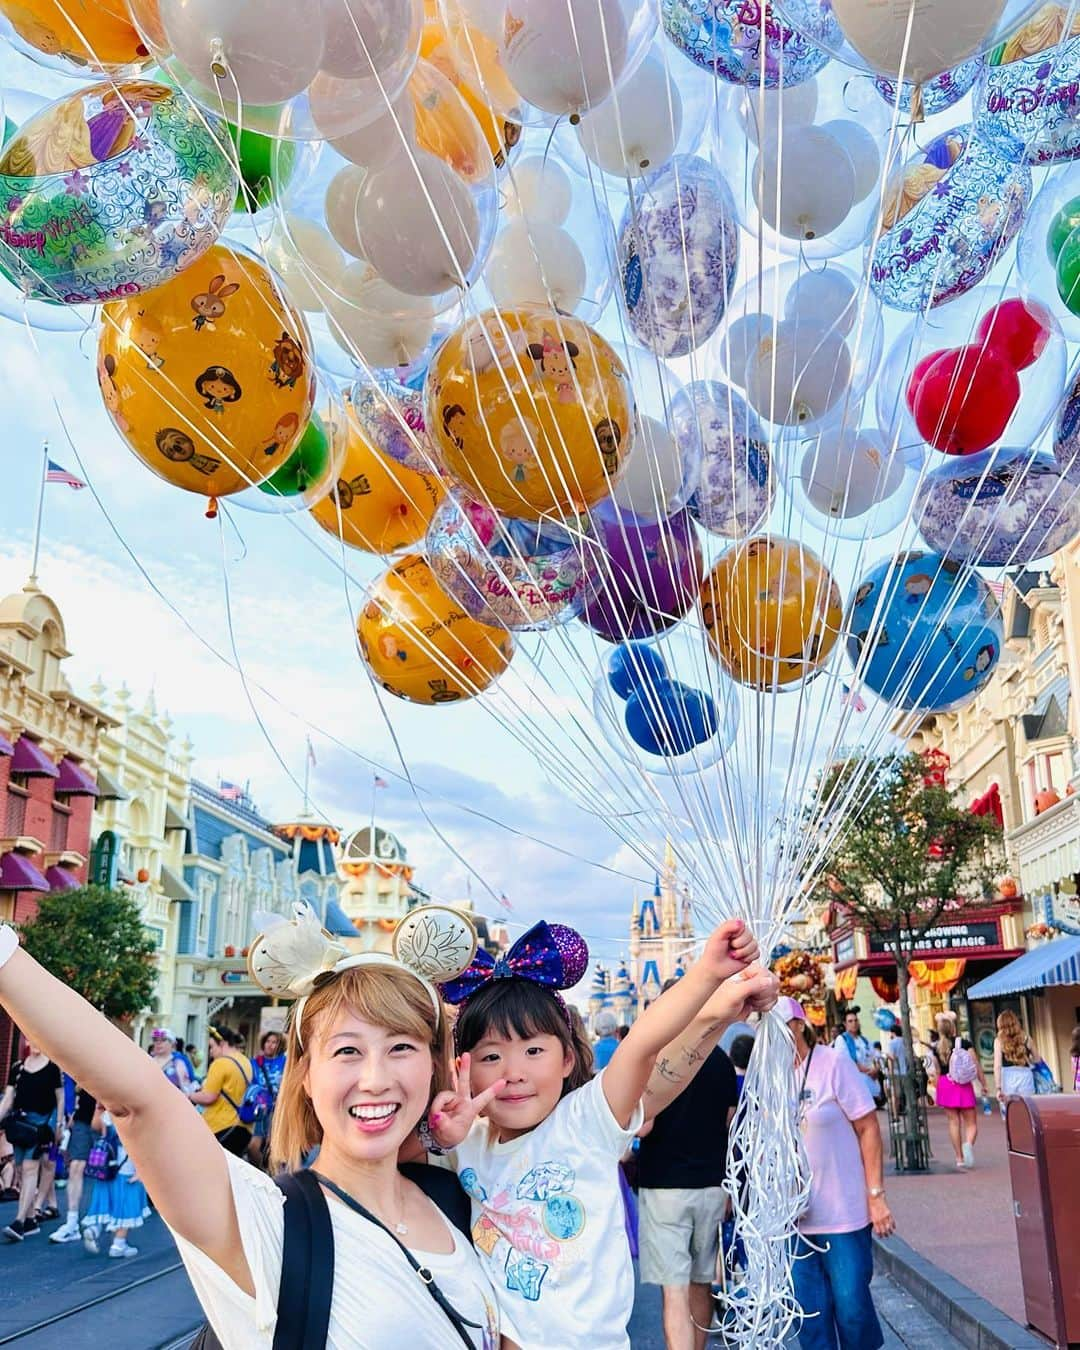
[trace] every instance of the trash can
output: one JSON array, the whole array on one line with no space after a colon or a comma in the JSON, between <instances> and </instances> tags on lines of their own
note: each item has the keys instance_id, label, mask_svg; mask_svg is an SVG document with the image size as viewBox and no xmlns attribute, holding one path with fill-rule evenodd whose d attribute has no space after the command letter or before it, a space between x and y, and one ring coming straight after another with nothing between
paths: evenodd
<instances>
[{"instance_id":1,"label":"trash can","mask_svg":"<svg viewBox=\"0 0 1080 1350\"><path fill-rule=\"evenodd\" d=\"M1025 1307L1028 1323L1061 1350L1080 1343L1080 1279L1077 1274L1080 1257L1080 1095L1050 1095L1010 1099L1006 1117L1010 1170Z\"/></svg>"}]
</instances>

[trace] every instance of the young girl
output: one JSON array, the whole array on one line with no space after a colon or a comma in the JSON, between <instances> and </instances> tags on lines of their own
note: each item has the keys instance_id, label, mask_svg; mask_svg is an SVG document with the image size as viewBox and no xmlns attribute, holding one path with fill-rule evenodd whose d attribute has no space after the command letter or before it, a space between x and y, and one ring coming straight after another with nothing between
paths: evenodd
<instances>
[{"instance_id":1,"label":"young girl","mask_svg":"<svg viewBox=\"0 0 1080 1350\"><path fill-rule=\"evenodd\" d=\"M127 1236L131 1228L141 1226L150 1214L145 1187L137 1177L135 1166L120 1140L111 1115L99 1106L95 1112L92 1128L101 1133L117 1164L115 1174L110 1180L95 1176L86 1216L83 1221L83 1243L88 1252L97 1255L102 1232L113 1234L108 1256L115 1259L137 1257L138 1249L127 1242ZM92 1157L88 1165L95 1165Z\"/></svg>"},{"instance_id":2,"label":"young girl","mask_svg":"<svg viewBox=\"0 0 1080 1350\"><path fill-rule=\"evenodd\" d=\"M588 952L580 935L560 925L536 924L497 963L481 950L463 976L440 987L445 1001L461 1006L455 1033L460 1056L457 1089L435 1097L428 1120L429 1140L446 1151L473 1203L473 1240L496 1291L505 1336L525 1350L587 1344L591 1350L628 1350L626 1326L633 1304L633 1276L618 1178L618 1163L639 1128L682 1092L728 1025L753 1008L765 1009L777 1001L776 977L754 966L758 944L740 921L718 927L690 972L640 1016L598 1077L591 1077L591 1052L574 1029L558 990L574 986L586 971Z\"/></svg>"}]
</instances>

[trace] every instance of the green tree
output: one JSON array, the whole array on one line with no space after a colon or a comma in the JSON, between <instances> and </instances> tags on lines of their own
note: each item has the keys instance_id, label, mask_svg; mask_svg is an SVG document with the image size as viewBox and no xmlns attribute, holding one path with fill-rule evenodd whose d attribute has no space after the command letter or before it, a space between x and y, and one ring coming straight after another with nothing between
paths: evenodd
<instances>
[{"instance_id":1,"label":"green tree","mask_svg":"<svg viewBox=\"0 0 1080 1350\"><path fill-rule=\"evenodd\" d=\"M142 922L138 905L126 893L95 885L70 890L53 892L42 897L36 917L21 927L24 949L52 973L112 1020L124 1021L150 1008L157 976L154 943Z\"/></svg>"},{"instance_id":2,"label":"green tree","mask_svg":"<svg viewBox=\"0 0 1080 1350\"><path fill-rule=\"evenodd\" d=\"M826 809L807 824L819 837L822 866L815 883L815 898L846 910L866 933L877 935L896 963L903 1039L912 1073L915 1065L908 986L911 957L933 927L962 918L965 911L984 905L992 893L993 879L1003 863L1000 826L992 818L972 815L945 782L943 773L932 752L871 759L852 757L829 768L817 796ZM915 1092L906 1092L909 1132L915 1134Z\"/></svg>"}]
</instances>

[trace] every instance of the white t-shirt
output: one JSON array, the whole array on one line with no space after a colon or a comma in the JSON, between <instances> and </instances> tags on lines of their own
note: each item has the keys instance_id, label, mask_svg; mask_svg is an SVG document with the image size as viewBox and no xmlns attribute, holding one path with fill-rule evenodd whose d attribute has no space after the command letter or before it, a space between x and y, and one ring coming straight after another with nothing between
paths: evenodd
<instances>
[{"instance_id":1,"label":"white t-shirt","mask_svg":"<svg viewBox=\"0 0 1080 1350\"><path fill-rule=\"evenodd\" d=\"M490 1142L488 1122L479 1119L462 1145L449 1156L473 1202L473 1240L497 1294L504 1334L528 1350L629 1350L626 1327L633 1305L633 1273L616 1167L644 1119L640 1104L626 1130L617 1123L603 1093L603 1074L563 1098L549 1117L526 1135L504 1143Z\"/></svg>"},{"instance_id":2,"label":"white t-shirt","mask_svg":"<svg viewBox=\"0 0 1080 1350\"><path fill-rule=\"evenodd\" d=\"M411 1268L391 1237L329 1195L335 1251L335 1273L327 1345L334 1350L384 1350L393 1345L407 1345L409 1350L447 1350L464 1345L452 1324ZM208 1256L174 1232L174 1236L195 1292L224 1350L272 1350L284 1239L284 1195L269 1177L234 1155L226 1155L242 1243L256 1290L254 1299L240 1289ZM446 1255L417 1251L413 1255L432 1272L443 1294L462 1316L483 1328L471 1331L477 1350L498 1350L500 1336L497 1306L479 1261L460 1233L446 1223L455 1240L454 1252Z\"/></svg>"},{"instance_id":3,"label":"white t-shirt","mask_svg":"<svg viewBox=\"0 0 1080 1350\"><path fill-rule=\"evenodd\" d=\"M855 1232L870 1224L865 1173L857 1135L852 1122L875 1112L873 1103L865 1091L866 1076L860 1073L843 1046L836 1051L816 1047L809 1063L795 1066L796 1082L802 1093L800 1104L801 1125L812 1174L810 1202L799 1222L800 1231L807 1234Z\"/></svg>"}]
</instances>

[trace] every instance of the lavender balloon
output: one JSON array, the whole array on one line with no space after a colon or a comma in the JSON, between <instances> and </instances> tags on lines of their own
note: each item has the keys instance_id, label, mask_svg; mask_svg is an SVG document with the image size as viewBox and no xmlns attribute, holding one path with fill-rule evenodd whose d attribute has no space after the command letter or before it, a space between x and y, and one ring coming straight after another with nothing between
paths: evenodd
<instances>
[{"instance_id":1,"label":"lavender balloon","mask_svg":"<svg viewBox=\"0 0 1080 1350\"><path fill-rule=\"evenodd\" d=\"M954 458L925 477L916 497L915 511L920 533L930 548L953 561L989 566L1022 566L1059 550L1080 533L1080 492L1051 455L1023 448L1002 448Z\"/></svg>"},{"instance_id":2,"label":"lavender balloon","mask_svg":"<svg viewBox=\"0 0 1080 1350\"><path fill-rule=\"evenodd\" d=\"M670 410L672 431L685 457L698 446L700 451L700 471L687 509L708 532L733 540L751 533L771 508L774 486L767 441L757 417L738 393L728 386L715 381L695 381L673 397Z\"/></svg>"},{"instance_id":3,"label":"lavender balloon","mask_svg":"<svg viewBox=\"0 0 1080 1350\"><path fill-rule=\"evenodd\" d=\"M692 520L685 510L663 521L647 521L619 509L608 499L592 509L592 525L601 546L595 559L595 567L580 618L607 642L653 637L676 624L694 604L703 576L703 557Z\"/></svg>"},{"instance_id":4,"label":"lavender balloon","mask_svg":"<svg viewBox=\"0 0 1080 1350\"><path fill-rule=\"evenodd\" d=\"M628 205L619 228L618 251L623 298L630 325L640 342L660 357L684 356L710 338L723 317L738 267L738 230L732 196L724 178L707 162L695 156L677 155L662 169L644 180L637 198Z\"/></svg>"}]
</instances>

